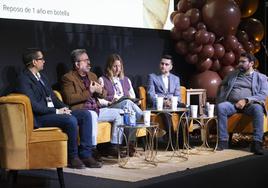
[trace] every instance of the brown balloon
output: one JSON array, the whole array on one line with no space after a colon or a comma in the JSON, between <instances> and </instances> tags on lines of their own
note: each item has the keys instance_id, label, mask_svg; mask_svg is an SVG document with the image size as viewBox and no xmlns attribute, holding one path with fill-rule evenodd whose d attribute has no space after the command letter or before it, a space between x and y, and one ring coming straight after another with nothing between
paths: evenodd
<instances>
[{"instance_id":1,"label":"brown balloon","mask_svg":"<svg viewBox=\"0 0 268 188\"><path fill-rule=\"evenodd\" d=\"M235 0L235 1L238 5L240 8L241 13L241 17L244 18L252 16L256 11L258 7L259 1L260 0Z\"/></svg>"},{"instance_id":2,"label":"brown balloon","mask_svg":"<svg viewBox=\"0 0 268 188\"><path fill-rule=\"evenodd\" d=\"M225 36L232 34L235 34L238 26L240 22L240 16L241 18L240 10L238 6L234 1L228 0L208 0L206 4L203 6L202 10L202 14L203 20L206 25L209 29L211 31L217 35L218 37Z\"/></svg>"},{"instance_id":3,"label":"brown balloon","mask_svg":"<svg viewBox=\"0 0 268 188\"><path fill-rule=\"evenodd\" d=\"M183 13L179 13L175 15L174 18L174 24L177 30L182 31L186 29L190 26L190 18Z\"/></svg>"},{"instance_id":4,"label":"brown balloon","mask_svg":"<svg viewBox=\"0 0 268 188\"><path fill-rule=\"evenodd\" d=\"M223 42L224 46L226 51L232 51L237 49L238 47L238 42L237 38L233 35L229 35L227 36L226 36Z\"/></svg>"},{"instance_id":5,"label":"brown balloon","mask_svg":"<svg viewBox=\"0 0 268 188\"><path fill-rule=\"evenodd\" d=\"M264 27L262 23L258 20L254 18L249 18L245 20L243 20L240 24L240 29L245 31L247 33L250 40L255 40L259 42L263 39L264 35Z\"/></svg>"},{"instance_id":6,"label":"brown balloon","mask_svg":"<svg viewBox=\"0 0 268 188\"><path fill-rule=\"evenodd\" d=\"M215 40L215 38L216 38L214 33L210 32L209 31L209 35L210 37L208 43L210 44L214 44Z\"/></svg>"},{"instance_id":7,"label":"brown balloon","mask_svg":"<svg viewBox=\"0 0 268 188\"><path fill-rule=\"evenodd\" d=\"M220 63L218 59L214 59L216 60L213 60L213 62L210 68L210 70L218 72L216 71L218 71L222 68L221 67Z\"/></svg>"},{"instance_id":8,"label":"brown balloon","mask_svg":"<svg viewBox=\"0 0 268 188\"><path fill-rule=\"evenodd\" d=\"M179 13L178 11L173 11L170 15L170 19L171 23L175 24L174 23L174 19L175 15Z\"/></svg>"},{"instance_id":9,"label":"brown balloon","mask_svg":"<svg viewBox=\"0 0 268 188\"><path fill-rule=\"evenodd\" d=\"M219 59L223 57L225 53L225 48L223 47L224 46L218 43L216 43L213 45L214 49L214 53L213 57L217 59Z\"/></svg>"},{"instance_id":10,"label":"brown balloon","mask_svg":"<svg viewBox=\"0 0 268 188\"><path fill-rule=\"evenodd\" d=\"M207 97L210 99L215 99L216 97L217 90L222 80L221 79L217 72L207 70L209 71L207 71L203 72L192 76L192 77L190 80L190 87L193 88L199 88L206 89L207 93Z\"/></svg>"},{"instance_id":11,"label":"brown balloon","mask_svg":"<svg viewBox=\"0 0 268 188\"><path fill-rule=\"evenodd\" d=\"M186 62L188 62L190 64L196 64L198 61L198 55L196 54L187 54L185 58Z\"/></svg>"},{"instance_id":12,"label":"brown balloon","mask_svg":"<svg viewBox=\"0 0 268 188\"><path fill-rule=\"evenodd\" d=\"M202 8L206 1L207 0L191 0L192 6L192 7L200 9Z\"/></svg>"},{"instance_id":13,"label":"brown balloon","mask_svg":"<svg viewBox=\"0 0 268 188\"><path fill-rule=\"evenodd\" d=\"M209 41L210 37L209 33L205 30L198 30L195 34L195 40L196 44L207 44Z\"/></svg>"},{"instance_id":14,"label":"brown balloon","mask_svg":"<svg viewBox=\"0 0 268 188\"><path fill-rule=\"evenodd\" d=\"M184 13L193 7L192 6L191 0L180 0L177 5L177 9L179 12Z\"/></svg>"},{"instance_id":15,"label":"brown balloon","mask_svg":"<svg viewBox=\"0 0 268 188\"><path fill-rule=\"evenodd\" d=\"M190 42L188 46L189 51L192 53L197 53L201 52L201 51L203 47L202 45L197 44L193 41L194 42Z\"/></svg>"},{"instance_id":16,"label":"brown balloon","mask_svg":"<svg viewBox=\"0 0 268 188\"><path fill-rule=\"evenodd\" d=\"M259 67L259 61L256 57L256 61L255 61L253 66L255 70L256 69Z\"/></svg>"},{"instance_id":17,"label":"brown balloon","mask_svg":"<svg viewBox=\"0 0 268 188\"><path fill-rule=\"evenodd\" d=\"M197 30L193 27L189 27L189 28L182 32L182 38L187 41L189 42L194 40L196 31Z\"/></svg>"},{"instance_id":18,"label":"brown balloon","mask_svg":"<svg viewBox=\"0 0 268 188\"><path fill-rule=\"evenodd\" d=\"M236 69L232 66L230 65L228 66L223 66L219 72L219 76L220 75L223 80L225 76L226 76L231 72L235 70Z\"/></svg>"},{"instance_id":19,"label":"brown balloon","mask_svg":"<svg viewBox=\"0 0 268 188\"><path fill-rule=\"evenodd\" d=\"M180 54L181 55L183 55L187 54L188 50L188 47L185 41L178 41L176 44L175 48L176 52Z\"/></svg>"},{"instance_id":20,"label":"brown balloon","mask_svg":"<svg viewBox=\"0 0 268 188\"><path fill-rule=\"evenodd\" d=\"M194 8L189 10L186 12L187 17L188 16L189 16L191 24L191 25L195 25L198 21L199 22L201 15L200 11L198 10L200 9Z\"/></svg>"},{"instance_id":21,"label":"brown balloon","mask_svg":"<svg viewBox=\"0 0 268 188\"><path fill-rule=\"evenodd\" d=\"M234 64L235 58L235 54L231 51L227 52L226 52L223 57L220 61L221 65L226 65L224 66L231 65L233 62Z\"/></svg>"},{"instance_id":22,"label":"brown balloon","mask_svg":"<svg viewBox=\"0 0 268 188\"><path fill-rule=\"evenodd\" d=\"M212 64L212 60L209 58L204 59L200 60L200 62L196 64L196 69L197 67L198 72L203 72L210 69L210 68Z\"/></svg>"},{"instance_id":23,"label":"brown balloon","mask_svg":"<svg viewBox=\"0 0 268 188\"><path fill-rule=\"evenodd\" d=\"M171 38L175 40L180 40L182 37L182 33L175 28L177 27L173 27L171 30Z\"/></svg>"},{"instance_id":24,"label":"brown balloon","mask_svg":"<svg viewBox=\"0 0 268 188\"><path fill-rule=\"evenodd\" d=\"M199 30L207 30L206 26L203 22L199 22L198 24L197 22L196 29Z\"/></svg>"},{"instance_id":25,"label":"brown balloon","mask_svg":"<svg viewBox=\"0 0 268 188\"><path fill-rule=\"evenodd\" d=\"M214 53L214 49L212 45L210 44L206 44L208 45L204 45L199 55L200 57L200 58L204 59L205 58L209 58L213 57Z\"/></svg>"}]
</instances>

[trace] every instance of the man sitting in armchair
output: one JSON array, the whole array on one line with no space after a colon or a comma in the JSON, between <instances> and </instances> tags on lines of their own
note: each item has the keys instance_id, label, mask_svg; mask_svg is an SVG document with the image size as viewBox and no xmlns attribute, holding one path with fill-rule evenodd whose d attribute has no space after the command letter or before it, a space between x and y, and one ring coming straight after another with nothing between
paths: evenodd
<instances>
[{"instance_id":1,"label":"man sitting in armchair","mask_svg":"<svg viewBox=\"0 0 268 188\"><path fill-rule=\"evenodd\" d=\"M258 155L263 155L262 146L263 132L264 112L266 115L267 112L265 108L265 100L268 94L268 84L266 75L260 73L254 70L253 67L255 60L254 55L249 53L243 53L240 57L238 66L237 67L238 69L227 76L225 78L222 82L219 88L217 98L217 111L219 127L219 144L217 150L228 149L229 145L228 144L227 118L237 112L244 113L248 115L253 117L253 142L250 151Z\"/></svg>"}]
</instances>

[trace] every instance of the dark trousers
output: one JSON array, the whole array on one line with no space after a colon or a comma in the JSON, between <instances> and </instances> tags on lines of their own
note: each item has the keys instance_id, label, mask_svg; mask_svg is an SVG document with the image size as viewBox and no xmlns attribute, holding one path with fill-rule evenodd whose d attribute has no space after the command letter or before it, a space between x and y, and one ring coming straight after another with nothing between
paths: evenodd
<instances>
[{"instance_id":1,"label":"dark trousers","mask_svg":"<svg viewBox=\"0 0 268 188\"><path fill-rule=\"evenodd\" d=\"M40 127L52 127L52 126L61 128L68 136L68 158L72 158L76 157L85 158L92 156L91 150L92 146L91 139L92 132L91 123L91 114L86 110L74 110L73 112L72 110L72 115L62 114L49 114L40 116L36 116L35 118L37 122ZM77 141L78 133L78 127L79 125L80 145L78 149L78 139Z\"/></svg>"}]
</instances>

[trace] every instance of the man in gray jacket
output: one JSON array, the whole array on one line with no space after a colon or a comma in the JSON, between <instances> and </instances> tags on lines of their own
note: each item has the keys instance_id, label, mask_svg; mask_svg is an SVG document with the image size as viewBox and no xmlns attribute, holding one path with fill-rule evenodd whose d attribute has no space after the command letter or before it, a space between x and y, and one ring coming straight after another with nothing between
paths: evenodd
<instances>
[{"instance_id":1,"label":"man in gray jacket","mask_svg":"<svg viewBox=\"0 0 268 188\"><path fill-rule=\"evenodd\" d=\"M219 144L217 150L228 149L228 140L227 121L228 117L237 112L244 113L253 117L253 142L250 151L258 155L263 155L262 146L263 132L264 112L266 115L265 102L266 98L268 94L268 84L266 75L262 74L258 72L254 71L253 67L255 60L254 55L249 53L243 53L239 60L238 69L225 77L220 86L218 91L217 102L217 109L219 128Z\"/></svg>"}]
</instances>

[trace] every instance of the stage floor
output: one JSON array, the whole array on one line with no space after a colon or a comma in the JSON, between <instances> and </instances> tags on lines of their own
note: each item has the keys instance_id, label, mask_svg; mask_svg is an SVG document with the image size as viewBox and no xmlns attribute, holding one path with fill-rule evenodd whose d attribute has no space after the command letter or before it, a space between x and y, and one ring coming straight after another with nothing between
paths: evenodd
<instances>
[{"instance_id":1,"label":"stage floor","mask_svg":"<svg viewBox=\"0 0 268 188\"><path fill-rule=\"evenodd\" d=\"M168 161L162 162L158 162L156 166L144 163L142 159L144 159L144 156L134 157L130 158L128 167L135 167L134 169L130 168L126 169L119 167L116 159L110 160L104 160L104 164L102 168L98 169L91 169L89 168L81 170L66 168L65 167L64 172L72 173L85 176L91 176L101 178L124 181L129 182L135 182L157 177L162 176L176 172L184 172L189 170L203 167L208 166L212 166L218 163L224 166L224 162L230 162L237 159L242 159L253 154L245 150L230 150L218 151L214 152L208 151L204 152L190 151L191 154L188 157L188 159L175 157ZM162 157L158 158L161 160L168 159L163 157L166 154L170 156L173 152L167 152L161 151L157 154ZM268 155L268 151L265 149L265 155Z\"/></svg>"}]
</instances>

